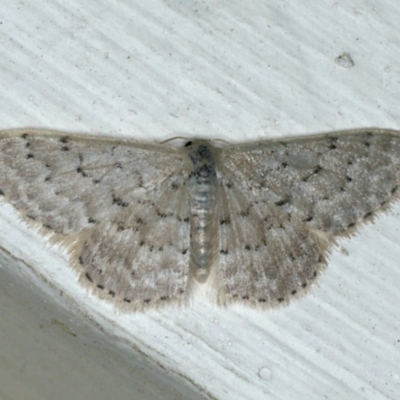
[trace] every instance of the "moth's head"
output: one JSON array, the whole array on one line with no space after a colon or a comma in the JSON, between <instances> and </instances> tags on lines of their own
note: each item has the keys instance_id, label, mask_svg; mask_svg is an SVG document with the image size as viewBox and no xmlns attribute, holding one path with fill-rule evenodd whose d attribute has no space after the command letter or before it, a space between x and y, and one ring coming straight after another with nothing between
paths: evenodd
<instances>
[{"instance_id":1,"label":"moth's head","mask_svg":"<svg viewBox=\"0 0 400 400\"><path fill-rule=\"evenodd\" d=\"M214 151L215 147L207 140L190 140L186 142L185 147L189 152L189 156L195 166L207 163L213 162L214 158Z\"/></svg>"}]
</instances>

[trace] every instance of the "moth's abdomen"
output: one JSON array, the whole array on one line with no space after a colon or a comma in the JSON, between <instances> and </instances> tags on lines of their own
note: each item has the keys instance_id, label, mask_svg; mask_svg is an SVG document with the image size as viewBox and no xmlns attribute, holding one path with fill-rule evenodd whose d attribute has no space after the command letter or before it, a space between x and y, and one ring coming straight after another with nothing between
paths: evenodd
<instances>
[{"instance_id":1,"label":"moth's abdomen","mask_svg":"<svg viewBox=\"0 0 400 400\"><path fill-rule=\"evenodd\" d=\"M218 238L217 209L216 205L217 201L217 180L214 155L215 148L211 147L207 142L194 142L191 146L191 150L189 154L192 164L192 171L190 177L190 209L191 213L190 242L190 247L191 253L190 258L192 271L198 281L203 282L207 279L213 261L216 256L219 244L216 238Z\"/></svg>"}]
</instances>

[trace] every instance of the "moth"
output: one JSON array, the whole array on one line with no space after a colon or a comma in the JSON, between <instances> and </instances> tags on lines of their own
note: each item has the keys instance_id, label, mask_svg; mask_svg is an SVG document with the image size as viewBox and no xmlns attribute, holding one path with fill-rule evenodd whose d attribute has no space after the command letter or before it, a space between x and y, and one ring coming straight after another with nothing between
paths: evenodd
<instances>
[{"instance_id":1,"label":"moth","mask_svg":"<svg viewBox=\"0 0 400 400\"><path fill-rule=\"evenodd\" d=\"M27 223L38 227L54 241L68 248L71 265L77 273L82 284L95 294L111 301L120 309L136 311L172 303L187 304L197 284L210 284L212 300L222 305L237 302L263 308L285 303L306 293L327 265L329 253L338 238L352 235L364 223L371 221L378 212L386 210L399 196L400 168L400 133L392 130L364 129L286 139L276 139L244 144L218 145L206 140L189 140L181 147L163 143L153 144L119 139L72 135L58 132L27 129L0 132L0 194L4 201L12 204Z\"/></svg>"}]
</instances>

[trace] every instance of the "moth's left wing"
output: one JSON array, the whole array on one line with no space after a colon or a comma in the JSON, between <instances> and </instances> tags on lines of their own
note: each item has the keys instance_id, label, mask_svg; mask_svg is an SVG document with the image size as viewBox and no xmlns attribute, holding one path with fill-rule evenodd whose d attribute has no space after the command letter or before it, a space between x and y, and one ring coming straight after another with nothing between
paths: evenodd
<instances>
[{"instance_id":1,"label":"moth's left wing","mask_svg":"<svg viewBox=\"0 0 400 400\"><path fill-rule=\"evenodd\" d=\"M49 131L24 130L0 132L0 192L4 200L12 204L25 220L41 228L44 233L53 234L53 239L66 245L71 252L71 261L84 284L99 296L109 298L118 306L133 310L167 303L171 301L184 302L186 295L189 266L189 202L186 184L188 173L186 166L187 156L179 149L159 144L145 144L132 141L70 135Z\"/></svg>"}]
</instances>

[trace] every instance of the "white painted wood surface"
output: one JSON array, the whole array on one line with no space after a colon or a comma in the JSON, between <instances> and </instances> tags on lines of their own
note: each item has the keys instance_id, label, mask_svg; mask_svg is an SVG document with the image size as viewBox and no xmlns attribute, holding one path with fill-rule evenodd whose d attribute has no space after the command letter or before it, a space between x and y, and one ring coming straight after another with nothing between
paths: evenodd
<instances>
[{"instance_id":1,"label":"white painted wood surface","mask_svg":"<svg viewBox=\"0 0 400 400\"><path fill-rule=\"evenodd\" d=\"M161 141L174 136L217 138L232 141L242 141L370 126L400 129L400 43L398 25L399 4L389 0L374 2L357 0L352 2L302 1L179 1L175 0L121 1L3 0L0 5L0 128L33 127ZM72 310L78 310L102 326L108 333L134 348L209 398L224 399L396 399L400 390L400 322L398 317L400 300L400 204L390 212L365 228L357 237L341 242L342 250L333 252L328 270L310 296L284 309L262 312L240 307L220 309L201 298L189 308L131 315L118 315L107 305L88 295L78 284L64 257L39 236L19 223L10 207L1 206L0 246L19 258L63 293ZM354 66L334 60L345 52L351 56ZM93 387L100 383L93 378Z\"/></svg>"}]
</instances>

